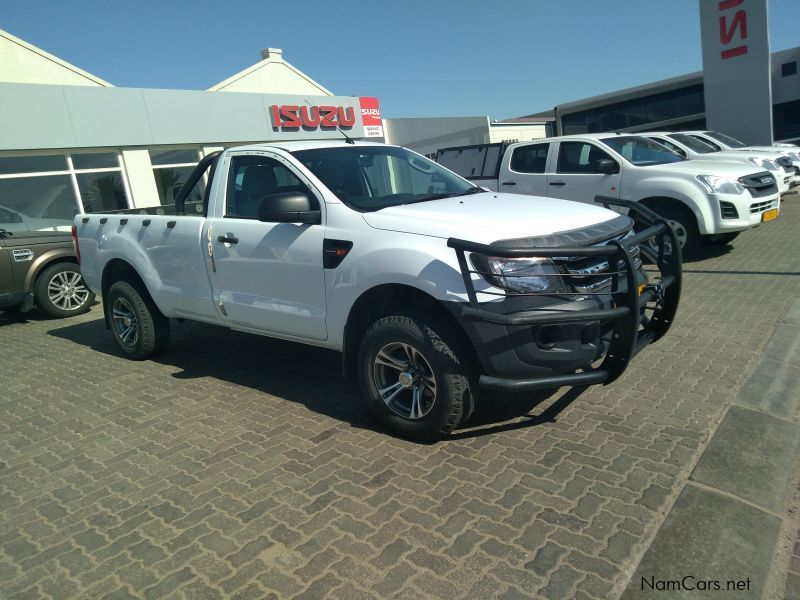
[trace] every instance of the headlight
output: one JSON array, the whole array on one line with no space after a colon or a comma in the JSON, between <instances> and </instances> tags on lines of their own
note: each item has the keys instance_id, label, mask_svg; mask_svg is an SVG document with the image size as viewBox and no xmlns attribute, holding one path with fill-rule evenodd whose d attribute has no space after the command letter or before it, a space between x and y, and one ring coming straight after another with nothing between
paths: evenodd
<instances>
[{"instance_id":1,"label":"headlight","mask_svg":"<svg viewBox=\"0 0 800 600\"><path fill-rule=\"evenodd\" d=\"M697 179L706 189L711 194L742 194L745 188L737 181L713 175L698 175Z\"/></svg>"},{"instance_id":2,"label":"headlight","mask_svg":"<svg viewBox=\"0 0 800 600\"><path fill-rule=\"evenodd\" d=\"M552 260L545 258L526 257L522 258L507 258L495 257L472 253L470 259L474 267L487 282L496 287L518 293L567 291L558 270Z\"/></svg>"},{"instance_id":3,"label":"headlight","mask_svg":"<svg viewBox=\"0 0 800 600\"><path fill-rule=\"evenodd\" d=\"M776 171L781 169L774 161L767 159L748 157L748 161L755 165L770 171Z\"/></svg>"}]
</instances>

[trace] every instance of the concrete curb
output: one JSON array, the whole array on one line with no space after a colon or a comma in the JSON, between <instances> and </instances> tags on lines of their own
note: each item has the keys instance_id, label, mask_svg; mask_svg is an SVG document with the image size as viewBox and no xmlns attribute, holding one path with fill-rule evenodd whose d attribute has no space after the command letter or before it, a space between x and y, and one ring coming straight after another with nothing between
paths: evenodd
<instances>
[{"instance_id":1,"label":"concrete curb","mask_svg":"<svg viewBox=\"0 0 800 600\"><path fill-rule=\"evenodd\" d=\"M800 456L800 427L792 421L800 401L800 304L800 299L794 301L768 343L758 364L725 415L622 595L626 599L650 597L666 590L673 597L697 598L710 597L760 598L766 584L783 520L785 507Z\"/></svg>"}]
</instances>

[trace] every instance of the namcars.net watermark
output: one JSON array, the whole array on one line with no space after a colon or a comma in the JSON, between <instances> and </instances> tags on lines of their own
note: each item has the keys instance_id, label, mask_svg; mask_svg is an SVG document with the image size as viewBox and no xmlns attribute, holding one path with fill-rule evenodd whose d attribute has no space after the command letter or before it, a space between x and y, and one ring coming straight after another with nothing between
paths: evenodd
<instances>
[{"instance_id":1,"label":"namcars.net watermark","mask_svg":"<svg viewBox=\"0 0 800 600\"><path fill-rule=\"evenodd\" d=\"M656 592L663 591L671 592L680 591L718 591L723 592L750 591L751 581L749 577L742 580L726 580L706 579L690 575L677 579L656 579L654 576L641 578L641 587L642 591L652 591Z\"/></svg>"}]
</instances>

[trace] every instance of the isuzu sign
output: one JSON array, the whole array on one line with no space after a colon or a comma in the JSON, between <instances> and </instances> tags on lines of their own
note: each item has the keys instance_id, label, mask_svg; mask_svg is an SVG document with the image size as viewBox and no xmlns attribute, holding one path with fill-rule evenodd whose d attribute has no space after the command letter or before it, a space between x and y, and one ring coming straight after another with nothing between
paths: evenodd
<instances>
[{"instance_id":1,"label":"isuzu sign","mask_svg":"<svg viewBox=\"0 0 800 600\"><path fill-rule=\"evenodd\" d=\"M348 129L353 127L355 123L355 111L353 107L348 107L325 105L318 106L312 105L303 106L297 105L275 105L270 106L273 128L288 129L298 129L302 128L306 130L323 129Z\"/></svg>"},{"instance_id":2,"label":"isuzu sign","mask_svg":"<svg viewBox=\"0 0 800 600\"><path fill-rule=\"evenodd\" d=\"M767 14L767 0L699 0L703 59L703 72L706 125L708 129L720 131L753 145L770 145L772 141L772 109L771 76Z\"/></svg>"},{"instance_id":3,"label":"isuzu sign","mask_svg":"<svg viewBox=\"0 0 800 600\"><path fill-rule=\"evenodd\" d=\"M374 97L360 97L359 102L363 127L365 137L377 137L382 138L384 134L383 129L381 116L378 99Z\"/></svg>"}]
</instances>

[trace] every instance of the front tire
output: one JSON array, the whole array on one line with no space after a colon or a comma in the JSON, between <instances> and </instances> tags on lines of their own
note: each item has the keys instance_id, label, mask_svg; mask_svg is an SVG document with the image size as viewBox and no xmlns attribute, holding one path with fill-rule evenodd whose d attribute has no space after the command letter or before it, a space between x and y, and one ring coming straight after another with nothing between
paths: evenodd
<instances>
[{"instance_id":1,"label":"front tire","mask_svg":"<svg viewBox=\"0 0 800 600\"><path fill-rule=\"evenodd\" d=\"M718 234L705 236L705 242L710 245L717 246L721 246L729 244L740 235L740 232L731 232L733 233Z\"/></svg>"},{"instance_id":2,"label":"front tire","mask_svg":"<svg viewBox=\"0 0 800 600\"><path fill-rule=\"evenodd\" d=\"M45 269L37 278L34 287L34 295L37 306L50 317L63 318L83 314L89 311L96 296L86 286L77 263L57 263Z\"/></svg>"},{"instance_id":3,"label":"front tire","mask_svg":"<svg viewBox=\"0 0 800 600\"><path fill-rule=\"evenodd\" d=\"M127 281L117 281L111 285L106 300L108 315L114 340L125 356L133 360L144 360L159 352L169 341L169 321L158 309L146 293L142 293L133 285Z\"/></svg>"},{"instance_id":4,"label":"front tire","mask_svg":"<svg viewBox=\"0 0 800 600\"><path fill-rule=\"evenodd\" d=\"M446 436L468 416L474 405L474 386L467 374L464 354L458 350L458 342L443 322L410 314L399 314L381 318L369 327L361 341L358 358L358 377L367 405L380 422L390 430L408 438L423 441L437 441Z\"/></svg>"}]
</instances>

